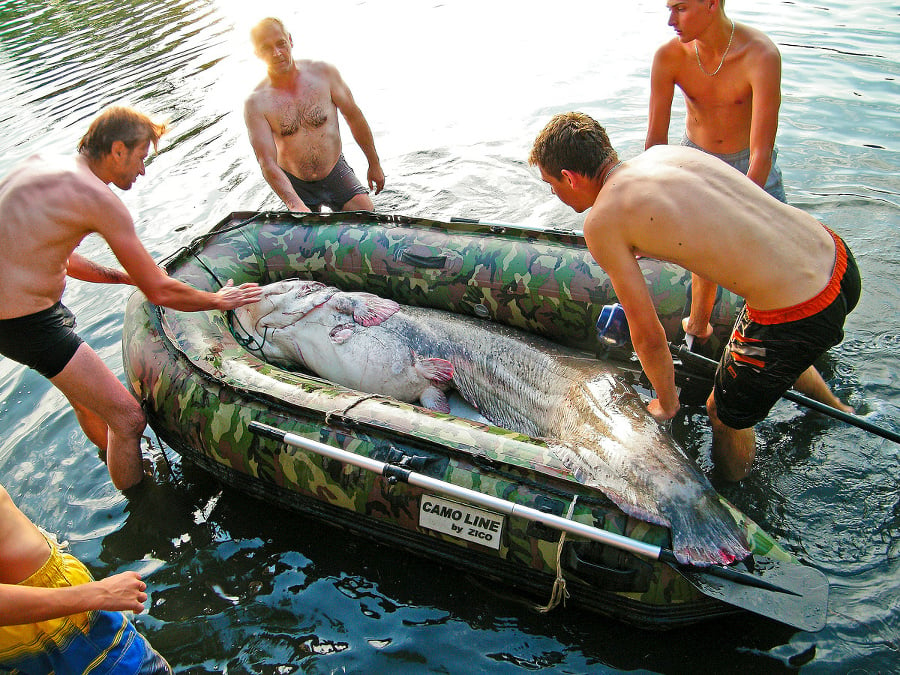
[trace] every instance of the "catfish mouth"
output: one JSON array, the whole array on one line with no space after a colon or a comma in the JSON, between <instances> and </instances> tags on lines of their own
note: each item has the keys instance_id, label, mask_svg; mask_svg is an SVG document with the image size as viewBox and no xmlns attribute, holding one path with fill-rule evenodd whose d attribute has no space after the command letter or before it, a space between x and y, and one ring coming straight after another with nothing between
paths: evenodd
<instances>
[{"instance_id":1,"label":"catfish mouth","mask_svg":"<svg viewBox=\"0 0 900 675\"><path fill-rule=\"evenodd\" d=\"M355 327L355 323L349 323L338 324L331 329L329 333L329 337L334 344L341 344L347 341L353 334Z\"/></svg>"},{"instance_id":2,"label":"catfish mouth","mask_svg":"<svg viewBox=\"0 0 900 675\"><path fill-rule=\"evenodd\" d=\"M343 331L348 330L352 331L354 327L354 323L345 323L334 326L331 330L329 334L330 337L333 338Z\"/></svg>"}]
</instances>

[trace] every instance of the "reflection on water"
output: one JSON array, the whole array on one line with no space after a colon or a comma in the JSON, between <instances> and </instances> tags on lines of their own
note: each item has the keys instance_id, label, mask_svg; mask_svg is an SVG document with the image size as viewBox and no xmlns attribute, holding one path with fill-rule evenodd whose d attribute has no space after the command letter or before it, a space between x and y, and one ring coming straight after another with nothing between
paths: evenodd
<instances>
[{"instance_id":1,"label":"reflection on water","mask_svg":"<svg viewBox=\"0 0 900 675\"><path fill-rule=\"evenodd\" d=\"M161 478L128 501L110 486L108 474L59 393L39 376L0 358L0 480L31 517L71 541L73 550L98 576L136 568L148 579L152 608L136 621L180 672L404 672L482 670L792 672L806 661L805 671L889 671L896 661L900 546L900 447L783 401L760 428L760 463L750 478L721 492L801 558L826 572L833 583L828 627L814 636L741 617L667 635L647 635L571 608L541 617L454 570L351 539L341 530L272 508L226 489L167 450L171 474L160 449L152 450ZM443 3L335 1L309 8L288 3L187 0L181 2L0 0L1 173L33 151L69 153L101 106L124 99L174 124L134 189L122 195L150 252L159 260L232 211L281 207L259 175L242 123L242 97L262 75L245 33L254 20L268 14L280 15L294 33L296 53L337 64L373 128L388 183L374 203L383 212L580 228L582 218L557 202L525 162L531 141L553 112L578 108L602 120L623 158L643 148L650 62L655 46L670 37L663 0L642 0L614 5L574 0L563 13L528 3L457 1ZM835 228L851 244L864 276L864 298L847 323L847 340L832 351L823 367L836 391L879 425L900 430L898 369L900 278L897 237L900 160L900 20L891 2L729 0L729 14L768 32L780 47L784 59L783 100L778 141L789 200ZM130 289L71 283L64 298L79 319L79 331L120 377L122 310ZM687 411L672 427L689 452L702 456L710 439L704 416ZM89 237L83 252L107 265L115 262L103 242ZM347 161L359 169L365 162L344 128ZM683 105L676 97L671 136L680 136Z\"/></svg>"}]
</instances>

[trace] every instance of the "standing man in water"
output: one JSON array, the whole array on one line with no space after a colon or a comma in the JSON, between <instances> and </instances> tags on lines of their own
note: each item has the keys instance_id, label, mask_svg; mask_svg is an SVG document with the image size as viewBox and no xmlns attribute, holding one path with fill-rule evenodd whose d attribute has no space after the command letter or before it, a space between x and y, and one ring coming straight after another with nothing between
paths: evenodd
<instances>
[{"instance_id":1,"label":"standing man in water","mask_svg":"<svg viewBox=\"0 0 900 675\"><path fill-rule=\"evenodd\" d=\"M652 65L649 119L645 148L667 143L675 85L683 91L686 108L685 133L681 144L713 154L743 173L778 200L786 202L781 172L776 163L775 139L780 105L781 57L776 45L762 32L727 18L723 0L667 0L669 22L677 36L657 49ZM692 313L684 323L685 333L704 340L713 332L709 320L715 300L717 286L692 274L692 295L695 300Z\"/></svg>"},{"instance_id":2,"label":"standing man in water","mask_svg":"<svg viewBox=\"0 0 900 675\"><path fill-rule=\"evenodd\" d=\"M275 18L265 18L250 31L255 53L267 65L267 76L246 99L244 113L250 141L265 179L289 210L296 211L320 211L323 205L333 210L374 210L367 188L361 184L343 156L337 111L343 115L354 138L368 160L367 184L377 195L383 188L385 179L369 125L336 67L323 62L306 60L295 61L292 55L293 40L281 21Z\"/></svg>"},{"instance_id":3,"label":"standing man in water","mask_svg":"<svg viewBox=\"0 0 900 675\"><path fill-rule=\"evenodd\" d=\"M812 365L826 350L842 341L845 316L856 306L860 293L860 277L854 258L842 240L810 215L770 197L743 176L703 152L691 148L664 146L654 147L628 162L620 162L602 126L582 113L557 114L536 138L529 160L559 199L580 213L590 209L583 226L585 240L593 257L608 274L628 321L632 344L656 395L647 408L659 422L672 418L679 409L672 356L636 255L671 261L731 291L747 300L716 371L715 386L706 402L713 433L713 459L721 476L737 481L748 474L756 452L754 428L790 386L820 401L846 411Z\"/></svg>"},{"instance_id":4,"label":"standing man in water","mask_svg":"<svg viewBox=\"0 0 900 675\"><path fill-rule=\"evenodd\" d=\"M140 405L91 348L74 331L75 317L61 302L67 276L88 282L134 284L155 304L184 311L227 310L259 300L260 292L256 284L232 285L230 281L216 293L202 292L170 277L160 269L138 239L132 218L124 204L108 187L110 183L125 191L131 188L137 177L145 173L144 163L152 143L155 148L166 127L127 107L110 107L93 121L72 158L29 157L0 182L0 354L41 372L67 397L86 436L104 452L112 482L122 491L143 480L140 440L146 421ZM125 271L105 267L89 261L74 251L85 237L95 232L104 238Z\"/></svg>"}]
</instances>

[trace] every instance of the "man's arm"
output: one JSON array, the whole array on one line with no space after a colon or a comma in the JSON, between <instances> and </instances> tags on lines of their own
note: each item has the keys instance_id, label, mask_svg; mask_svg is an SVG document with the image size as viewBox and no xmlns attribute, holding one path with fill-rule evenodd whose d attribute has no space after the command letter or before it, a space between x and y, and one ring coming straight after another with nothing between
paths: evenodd
<instances>
[{"instance_id":1,"label":"man's arm","mask_svg":"<svg viewBox=\"0 0 900 675\"><path fill-rule=\"evenodd\" d=\"M781 78L781 57L776 46L766 39L765 44L757 49L749 66L749 78L752 90L752 105L750 135L750 161L747 176L758 185L764 187L772 166L772 157L778 123L778 117L781 100L780 86Z\"/></svg>"},{"instance_id":2,"label":"man's arm","mask_svg":"<svg viewBox=\"0 0 900 675\"><path fill-rule=\"evenodd\" d=\"M73 252L69 257L67 264L67 275L78 280L95 283L124 284L134 284L130 277L126 272L97 264L77 253Z\"/></svg>"},{"instance_id":3,"label":"man's arm","mask_svg":"<svg viewBox=\"0 0 900 675\"><path fill-rule=\"evenodd\" d=\"M48 588L4 584L0 584L0 625L14 625L34 623L94 610L142 612L147 599L146 586L137 572L127 571L98 581L68 587Z\"/></svg>"},{"instance_id":4,"label":"man's arm","mask_svg":"<svg viewBox=\"0 0 900 675\"><path fill-rule=\"evenodd\" d=\"M366 156L368 162L367 183L370 190L374 190L376 195L384 188L385 178L375 146L372 131L361 110L356 103L348 87L341 77L337 69L332 66L328 66L332 100L345 119L356 142Z\"/></svg>"},{"instance_id":5,"label":"man's arm","mask_svg":"<svg viewBox=\"0 0 900 675\"><path fill-rule=\"evenodd\" d=\"M159 267L143 246L137 235L130 215L122 202L108 189L98 197L93 218L100 223L95 229L105 240L132 281L147 297L154 304L182 311L199 311L215 309L225 311L260 300L261 292L256 283L246 283L236 287L230 281L216 293L202 291L170 277Z\"/></svg>"},{"instance_id":6,"label":"man's arm","mask_svg":"<svg viewBox=\"0 0 900 675\"><path fill-rule=\"evenodd\" d=\"M277 165L277 150L269 123L257 106L252 96L245 102L244 115L250 142L265 180L289 210L299 212L310 212L309 208L297 194L283 170Z\"/></svg>"},{"instance_id":7,"label":"man's arm","mask_svg":"<svg viewBox=\"0 0 900 675\"><path fill-rule=\"evenodd\" d=\"M714 283L692 272L691 299L690 315L682 321L685 333L704 340L711 336L713 329L710 323L710 318L714 307L718 286Z\"/></svg>"},{"instance_id":8,"label":"man's arm","mask_svg":"<svg viewBox=\"0 0 900 675\"><path fill-rule=\"evenodd\" d=\"M649 108L648 129L645 144L645 149L657 145L668 144L668 133L675 87L675 79L669 52L669 44L659 47L654 57L651 72L651 88Z\"/></svg>"},{"instance_id":9,"label":"man's arm","mask_svg":"<svg viewBox=\"0 0 900 675\"><path fill-rule=\"evenodd\" d=\"M607 219L602 228L604 234L600 234L602 218L606 218L595 206L584 223L584 236L589 249L598 263L609 276L618 299L625 311L629 327L632 345L657 396L648 405L648 410L658 422L670 419L678 412L680 405L675 384L673 363L664 329L658 317L643 275L631 247L619 237L609 235L611 221Z\"/></svg>"}]
</instances>

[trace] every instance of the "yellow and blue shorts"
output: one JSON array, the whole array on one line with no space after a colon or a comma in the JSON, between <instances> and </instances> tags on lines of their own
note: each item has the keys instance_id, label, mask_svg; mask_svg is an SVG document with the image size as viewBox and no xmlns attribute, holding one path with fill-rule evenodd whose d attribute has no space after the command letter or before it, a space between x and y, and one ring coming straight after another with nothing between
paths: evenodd
<instances>
[{"instance_id":1,"label":"yellow and blue shorts","mask_svg":"<svg viewBox=\"0 0 900 675\"><path fill-rule=\"evenodd\" d=\"M91 611L36 623L7 626L0 626L0 671L33 675L132 674L137 675L171 673L171 669L122 612ZM58 588L88 583L94 580L87 568L71 554L61 552L58 546L48 538L51 549L49 560L36 572L18 585L24 586Z\"/></svg>"}]
</instances>

